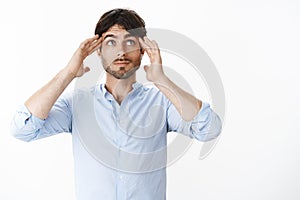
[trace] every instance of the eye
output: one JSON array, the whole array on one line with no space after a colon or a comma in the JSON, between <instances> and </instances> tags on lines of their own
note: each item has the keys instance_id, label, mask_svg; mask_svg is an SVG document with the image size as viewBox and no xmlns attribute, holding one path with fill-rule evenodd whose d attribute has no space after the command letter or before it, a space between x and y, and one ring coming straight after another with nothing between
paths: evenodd
<instances>
[{"instance_id":1,"label":"eye","mask_svg":"<svg viewBox=\"0 0 300 200\"><path fill-rule=\"evenodd\" d=\"M133 40L127 40L126 43L127 46L131 46L135 45L136 42Z\"/></svg>"},{"instance_id":2,"label":"eye","mask_svg":"<svg viewBox=\"0 0 300 200\"><path fill-rule=\"evenodd\" d=\"M107 46L115 46L116 42L113 40L108 40L106 43Z\"/></svg>"}]
</instances>

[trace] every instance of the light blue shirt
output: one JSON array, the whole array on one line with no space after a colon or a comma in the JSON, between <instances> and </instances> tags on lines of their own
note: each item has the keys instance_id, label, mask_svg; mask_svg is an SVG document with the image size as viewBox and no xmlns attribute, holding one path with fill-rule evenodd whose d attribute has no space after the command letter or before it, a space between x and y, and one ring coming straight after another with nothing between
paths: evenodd
<instances>
[{"instance_id":1,"label":"light blue shirt","mask_svg":"<svg viewBox=\"0 0 300 200\"><path fill-rule=\"evenodd\" d=\"M101 199L110 200L162 200L166 199L166 160L167 132L177 132L200 141L208 141L217 137L221 131L221 121L217 114L211 109L209 104L204 102L198 114L190 121L184 121L172 103L155 87L150 88L136 82L132 85L133 89L124 99L120 106L102 83L86 90L77 90L63 95L58 99L45 120L40 119L32 115L24 105L19 106L12 122L12 132L15 137L24 141L30 141L54 135L58 133L67 132L72 134L74 160L76 196L78 200L97 200Z\"/></svg>"}]
</instances>

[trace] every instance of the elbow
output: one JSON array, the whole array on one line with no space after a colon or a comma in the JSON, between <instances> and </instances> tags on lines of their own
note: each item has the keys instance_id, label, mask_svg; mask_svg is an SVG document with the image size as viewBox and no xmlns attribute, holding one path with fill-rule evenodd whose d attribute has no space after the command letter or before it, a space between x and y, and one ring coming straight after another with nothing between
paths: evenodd
<instances>
[{"instance_id":1,"label":"elbow","mask_svg":"<svg viewBox=\"0 0 300 200\"><path fill-rule=\"evenodd\" d=\"M219 137L220 133L221 135L222 129L222 122L220 118L216 113L214 116L214 120L213 118L212 123L214 123L213 127L214 126L215 127L213 131L213 135L214 135L212 139L214 139L218 137Z\"/></svg>"},{"instance_id":2,"label":"elbow","mask_svg":"<svg viewBox=\"0 0 300 200\"><path fill-rule=\"evenodd\" d=\"M37 133L36 132L38 131L31 129L27 128L26 125L22 127L18 127L13 121L11 124L10 132L13 137L17 139L25 142L29 142L33 140L34 140L35 136L36 138Z\"/></svg>"},{"instance_id":3,"label":"elbow","mask_svg":"<svg viewBox=\"0 0 300 200\"><path fill-rule=\"evenodd\" d=\"M33 139L30 137L26 137L25 135L25 137L22 135L16 135L18 134L12 136L15 136L13 137L21 141L26 142L31 142Z\"/></svg>"},{"instance_id":4,"label":"elbow","mask_svg":"<svg viewBox=\"0 0 300 200\"><path fill-rule=\"evenodd\" d=\"M198 140L204 142L210 141L215 139L221 134L222 130L222 122L220 118L216 113L212 112L210 116L210 118L204 126L200 127L197 128L199 129L194 130L193 133L194 137Z\"/></svg>"},{"instance_id":5,"label":"elbow","mask_svg":"<svg viewBox=\"0 0 300 200\"><path fill-rule=\"evenodd\" d=\"M33 138L35 137L29 137L26 135L21 134L17 134L13 133L13 135L12 133L13 137L21 141L26 142L30 142L34 140Z\"/></svg>"}]
</instances>

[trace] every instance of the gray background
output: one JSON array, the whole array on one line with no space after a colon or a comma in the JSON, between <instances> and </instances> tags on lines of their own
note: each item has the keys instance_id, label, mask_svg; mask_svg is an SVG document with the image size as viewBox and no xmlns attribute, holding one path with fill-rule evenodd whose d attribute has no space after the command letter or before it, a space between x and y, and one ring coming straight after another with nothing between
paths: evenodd
<instances>
[{"instance_id":1,"label":"gray background","mask_svg":"<svg viewBox=\"0 0 300 200\"><path fill-rule=\"evenodd\" d=\"M72 146L70 135L63 134L27 144L9 136L9 124L17 105L24 102L28 96L48 81L66 64L81 40L91 36L96 22L103 12L116 7L128 7L137 11L145 20L148 27L169 29L183 34L195 41L205 50L213 61L223 81L226 97L226 118L222 135L212 153L202 161L198 159L202 143L195 142L182 158L168 168L168 199L213 200L268 199L279 200L284 199L295 200L300 198L299 185L300 181L299 134L300 105L299 82L300 63L298 59L300 50L300 17L299 13L300 3L295 0L286 1L281 0L269 1L249 0L223 1L219 0L201 1L141 1L137 0L91 1L27 1L16 0L7 2L0 6L1 35L0 39L1 49L1 86L0 121L1 125L0 144L0 199L21 199L25 200L46 199L74 199ZM197 92L197 97L209 100L209 96L204 86L203 93Z\"/></svg>"}]
</instances>

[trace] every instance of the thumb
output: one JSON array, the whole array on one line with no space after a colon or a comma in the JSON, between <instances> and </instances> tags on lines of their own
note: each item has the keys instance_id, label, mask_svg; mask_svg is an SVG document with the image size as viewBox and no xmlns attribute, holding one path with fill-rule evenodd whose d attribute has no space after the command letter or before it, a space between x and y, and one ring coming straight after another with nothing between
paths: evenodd
<instances>
[{"instance_id":1,"label":"thumb","mask_svg":"<svg viewBox=\"0 0 300 200\"><path fill-rule=\"evenodd\" d=\"M147 72L149 68L149 66L148 65L144 65L144 69L146 73Z\"/></svg>"},{"instance_id":2,"label":"thumb","mask_svg":"<svg viewBox=\"0 0 300 200\"><path fill-rule=\"evenodd\" d=\"M91 71L90 70L90 68L86 66L84 69L84 73Z\"/></svg>"}]
</instances>

